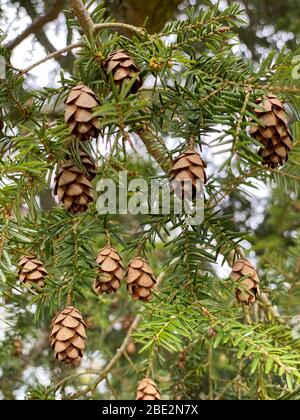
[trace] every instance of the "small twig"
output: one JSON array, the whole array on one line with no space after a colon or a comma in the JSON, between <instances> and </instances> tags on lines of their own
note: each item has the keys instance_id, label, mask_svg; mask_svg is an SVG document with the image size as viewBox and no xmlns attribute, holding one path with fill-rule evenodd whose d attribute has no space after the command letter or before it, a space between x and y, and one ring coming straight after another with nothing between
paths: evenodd
<instances>
[{"instance_id":1,"label":"small twig","mask_svg":"<svg viewBox=\"0 0 300 420\"><path fill-rule=\"evenodd\" d=\"M107 376L121 357L126 350L126 348L131 338L132 333L137 327L141 319L141 315L137 315L131 325L123 342L116 352L114 356L106 366L99 374L96 380L89 386L85 389L75 394L66 397L66 399L75 399L88 393L89 392L94 392L98 386Z\"/></svg>"},{"instance_id":2,"label":"small twig","mask_svg":"<svg viewBox=\"0 0 300 420\"><path fill-rule=\"evenodd\" d=\"M124 23L116 22L105 22L107 23L103 23L95 24L93 28L95 34L96 33L105 29L113 29L117 30L120 29L124 29L143 35L146 33L145 29L141 27L136 27L136 26Z\"/></svg>"},{"instance_id":3,"label":"small twig","mask_svg":"<svg viewBox=\"0 0 300 420\"><path fill-rule=\"evenodd\" d=\"M35 68L49 60L54 59L58 57L64 53L72 50L73 49L79 48L83 45L81 41L74 43L67 46L48 55L41 59L35 63L34 63L22 70L17 70L21 73L19 74L22 75L26 74ZM131 27L131 30L140 34L143 29L141 28L135 27L131 25L127 25L122 23L102 23L104 24L99 24L95 25L96 31L98 32L101 30L112 28L110 29L124 28L129 29L128 26Z\"/></svg>"},{"instance_id":4,"label":"small twig","mask_svg":"<svg viewBox=\"0 0 300 420\"><path fill-rule=\"evenodd\" d=\"M73 292L74 291L70 290L67 295L66 304L66 306L72 306L73 304Z\"/></svg>"},{"instance_id":5,"label":"small twig","mask_svg":"<svg viewBox=\"0 0 300 420\"><path fill-rule=\"evenodd\" d=\"M209 399L212 400L214 399L213 394L213 376L212 370L213 358L213 349L212 344L209 344L208 349L208 385Z\"/></svg>"},{"instance_id":6,"label":"small twig","mask_svg":"<svg viewBox=\"0 0 300 420\"><path fill-rule=\"evenodd\" d=\"M52 53L41 59L35 63L32 64L26 68L22 70L21 71L21 75L23 75L27 73L33 69L49 60L56 58L64 53L76 48L79 48L82 44L81 42L77 42L69 45L63 48Z\"/></svg>"},{"instance_id":7,"label":"small twig","mask_svg":"<svg viewBox=\"0 0 300 420\"><path fill-rule=\"evenodd\" d=\"M111 240L109 231L106 229L105 232L105 238L106 244L107 246L111 246Z\"/></svg>"},{"instance_id":8,"label":"small twig","mask_svg":"<svg viewBox=\"0 0 300 420\"><path fill-rule=\"evenodd\" d=\"M250 317L249 307L245 305L243 306L244 318L245 320L248 325L251 325L252 324L251 315Z\"/></svg>"},{"instance_id":9,"label":"small twig","mask_svg":"<svg viewBox=\"0 0 300 420\"><path fill-rule=\"evenodd\" d=\"M188 144L187 149L190 150L194 150L195 146L195 137L193 136L191 136L188 142Z\"/></svg>"},{"instance_id":10,"label":"small twig","mask_svg":"<svg viewBox=\"0 0 300 420\"><path fill-rule=\"evenodd\" d=\"M244 117L246 113L247 108L249 101L251 93L251 89L246 88L246 93L243 105L237 123L234 137L233 146L232 148L233 154L236 153L236 146L239 140L239 137L241 132L242 124Z\"/></svg>"},{"instance_id":11,"label":"small twig","mask_svg":"<svg viewBox=\"0 0 300 420\"><path fill-rule=\"evenodd\" d=\"M266 293L261 292L259 296L259 301L261 302L277 321L283 324L285 324L285 320L281 317L279 312L272 304Z\"/></svg>"}]
</instances>

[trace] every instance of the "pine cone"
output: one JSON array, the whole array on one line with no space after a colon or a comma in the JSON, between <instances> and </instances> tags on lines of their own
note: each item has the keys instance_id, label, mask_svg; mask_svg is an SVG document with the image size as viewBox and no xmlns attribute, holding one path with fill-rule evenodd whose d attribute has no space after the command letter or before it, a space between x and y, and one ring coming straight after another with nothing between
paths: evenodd
<instances>
[{"instance_id":1,"label":"pine cone","mask_svg":"<svg viewBox=\"0 0 300 420\"><path fill-rule=\"evenodd\" d=\"M93 196L91 190L92 187L89 181L83 173L71 162L67 162L61 166L59 173L56 178L56 182L54 192L55 195L57 195L60 202L63 202L65 209L74 214L78 212L83 212L87 210L89 205L93 200Z\"/></svg>"},{"instance_id":2,"label":"pine cone","mask_svg":"<svg viewBox=\"0 0 300 420\"><path fill-rule=\"evenodd\" d=\"M92 158L86 153L82 151L80 151L81 164L85 170L85 174L88 180L91 181L96 177L97 171L96 165Z\"/></svg>"},{"instance_id":3,"label":"pine cone","mask_svg":"<svg viewBox=\"0 0 300 420\"><path fill-rule=\"evenodd\" d=\"M160 400L160 394L158 390L157 386L153 380L149 378L144 378L139 382L137 390L136 399L137 400Z\"/></svg>"},{"instance_id":4,"label":"pine cone","mask_svg":"<svg viewBox=\"0 0 300 420\"><path fill-rule=\"evenodd\" d=\"M99 274L94 283L94 288L98 294L105 293L109 293L116 292L119 288L123 279L125 274L124 270L122 266L121 258L118 253L114 248L110 246L105 246L100 252L96 260L97 264L100 264L99 270Z\"/></svg>"},{"instance_id":5,"label":"pine cone","mask_svg":"<svg viewBox=\"0 0 300 420\"><path fill-rule=\"evenodd\" d=\"M87 140L91 137L97 138L100 128L100 124L97 117L93 117L93 110L99 103L94 92L89 88L82 84L81 84L72 88L65 102L66 105L65 110L65 122L69 125L72 134L83 140Z\"/></svg>"},{"instance_id":6,"label":"pine cone","mask_svg":"<svg viewBox=\"0 0 300 420\"><path fill-rule=\"evenodd\" d=\"M253 303L257 300L259 293L259 279L256 271L251 262L246 259L239 259L233 266L230 276L233 280L237 281L238 283L236 290L236 297L239 303L244 303L248 305ZM244 277L246 277L242 280L239 280Z\"/></svg>"},{"instance_id":7,"label":"pine cone","mask_svg":"<svg viewBox=\"0 0 300 420\"><path fill-rule=\"evenodd\" d=\"M85 347L85 340L87 337L85 331L86 324L85 324L79 311L72 306L67 306L60 311L59 311L53 320L51 326L50 341L51 339L51 349L53 349L55 354L55 358L60 361L63 361L67 364L78 365L83 357L83 351Z\"/></svg>"},{"instance_id":8,"label":"pine cone","mask_svg":"<svg viewBox=\"0 0 300 420\"><path fill-rule=\"evenodd\" d=\"M136 93L139 88L140 88L142 83L140 78L138 75L140 71L139 67L138 67L130 56L122 50L118 50L113 52L109 54L105 62L106 71L108 76L112 71L113 78L116 85L121 86L124 80L130 81L134 76L136 79L131 89L131 93Z\"/></svg>"},{"instance_id":9,"label":"pine cone","mask_svg":"<svg viewBox=\"0 0 300 420\"><path fill-rule=\"evenodd\" d=\"M175 159L171 173L171 185L175 192L177 196L191 200L195 198L197 190L196 186L197 184L197 180L201 180L205 184L207 180L205 170L204 170L207 166L200 156L199 152L188 150Z\"/></svg>"},{"instance_id":10,"label":"pine cone","mask_svg":"<svg viewBox=\"0 0 300 420\"><path fill-rule=\"evenodd\" d=\"M127 276L127 289L129 293L133 298L135 300L149 301L151 298L151 292L156 282L153 272L149 265L147 261L140 257L134 257L129 263L128 267Z\"/></svg>"},{"instance_id":11,"label":"pine cone","mask_svg":"<svg viewBox=\"0 0 300 420\"><path fill-rule=\"evenodd\" d=\"M288 159L288 155L293 145L293 139L288 127L287 115L282 102L274 95L269 95L256 101L259 106L255 111L257 118L261 121L262 125L253 125L250 130L250 133L254 138L262 143L264 147L259 150L259 154L262 158L264 164L271 168L275 168L280 165L283 165Z\"/></svg>"},{"instance_id":12,"label":"pine cone","mask_svg":"<svg viewBox=\"0 0 300 420\"><path fill-rule=\"evenodd\" d=\"M18 265L18 270L19 280L23 283L35 284L40 287L44 287L44 280L48 273L44 266L42 262L33 255L24 256L19 260Z\"/></svg>"}]
</instances>

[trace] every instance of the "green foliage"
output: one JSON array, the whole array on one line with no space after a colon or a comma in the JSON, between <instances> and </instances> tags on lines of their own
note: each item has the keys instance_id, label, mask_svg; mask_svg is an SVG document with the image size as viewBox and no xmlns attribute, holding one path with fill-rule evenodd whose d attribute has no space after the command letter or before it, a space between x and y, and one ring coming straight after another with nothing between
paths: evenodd
<instances>
[{"instance_id":1,"label":"green foliage","mask_svg":"<svg viewBox=\"0 0 300 420\"><path fill-rule=\"evenodd\" d=\"M292 124L295 145L288 163L281 169L265 169L257 153L259 145L249 134L249 117L255 118L256 98L273 91L289 104L291 118L298 119L300 81L291 78L293 53L271 53L257 66L234 53L231 47L239 41L233 30L242 25L240 8L234 3L222 11L217 6L201 11L191 8L184 20L168 22L159 34L150 35L146 31L131 38L106 30L90 38L84 37L72 77L61 75L58 87L31 91L17 71L9 70L5 81L1 81L0 101L5 127L1 138L0 171L1 198L0 221L0 296L7 324L0 347L2 397L13 399L24 386L27 399L132 398L138 377L147 373L155 377L165 398L216 399L299 399L300 342L293 334L292 316L297 315L299 264L299 121ZM205 192L203 224L196 226L187 226L184 215L98 215L95 202L85 214L71 215L51 202L49 211L43 207L41 195L52 190L57 167L67 154L78 162L80 146L90 153L100 166L93 187L103 178L117 179L120 170L128 170L130 180L140 175L148 180L167 177L153 163L143 159L142 138L147 149L164 168L174 155L184 150L192 137L208 162L209 179ZM117 296L97 296L91 287L96 274L95 257L104 244L106 231L127 264L139 245L144 246L142 252L161 281L150 304L131 303L123 285ZM47 347L47 333L51 317L65 302L70 295L90 326L84 366L72 374L68 368L57 365ZM62 104L69 90L80 81L94 89L100 104L94 112L101 122L101 138L106 143L104 148L99 139L83 146L71 136L62 116ZM263 295L268 297L244 312L234 299L235 284L229 277L229 262L241 256L244 252L257 261ZM108 53L117 48L126 49L141 68L141 75L151 81L135 94L129 94L131 85L127 83L119 90L105 74L103 63ZM25 290L18 285L16 267L19 257L33 251L42 259L49 273L45 287ZM259 182L275 192L260 226L249 229L248 219L237 220L243 211L250 213L251 192ZM137 346L134 355L126 349L110 368L109 362L117 353L127 333L122 323L124 316L139 315L132 339ZM37 375L31 383L26 384L26 375L31 367L42 369L47 385ZM13 355L13 339L20 336L26 347L22 356ZM97 6L91 15L96 23L107 22L103 8ZM154 71L149 64L153 57L162 64L160 71ZM221 165L214 164L214 153L222 157ZM173 43L169 35L177 35ZM68 24L78 27L74 20ZM105 387L97 386L105 380ZM141 129L147 130L144 138Z\"/></svg>"}]
</instances>

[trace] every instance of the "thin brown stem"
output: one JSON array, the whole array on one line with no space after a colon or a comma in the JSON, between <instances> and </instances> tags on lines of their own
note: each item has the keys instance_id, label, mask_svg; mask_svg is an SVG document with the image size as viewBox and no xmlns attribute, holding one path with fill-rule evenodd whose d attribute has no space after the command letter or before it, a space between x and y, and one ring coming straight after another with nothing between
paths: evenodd
<instances>
[{"instance_id":1,"label":"thin brown stem","mask_svg":"<svg viewBox=\"0 0 300 420\"><path fill-rule=\"evenodd\" d=\"M124 23L116 22L105 22L107 23L103 23L95 24L93 29L95 34L96 33L105 29L120 30L124 29L138 34L140 35L144 35L145 33L145 29L141 27L136 27L136 26Z\"/></svg>"},{"instance_id":2,"label":"thin brown stem","mask_svg":"<svg viewBox=\"0 0 300 420\"><path fill-rule=\"evenodd\" d=\"M35 63L32 64L26 68L22 70L21 71L21 75L27 74L29 72L35 68L49 60L54 59L58 57L64 53L72 50L73 49L78 48L82 45L81 42L76 42L65 47L52 53L41 59Z\"/></svg>"}]
</instances>

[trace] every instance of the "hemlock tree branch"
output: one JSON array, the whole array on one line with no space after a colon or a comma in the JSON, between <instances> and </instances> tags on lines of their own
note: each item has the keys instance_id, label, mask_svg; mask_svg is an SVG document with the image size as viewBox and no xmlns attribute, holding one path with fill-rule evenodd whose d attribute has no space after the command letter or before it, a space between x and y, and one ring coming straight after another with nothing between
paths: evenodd
<instances>
[{"instance_id":1,"label":"hemlock tree branch","mask_svg":"<svg viewBox=\"0 0 300 420\"><path fill-rule=\"evenodd\" d=\"M58 58L60 56L66 52L68 52L74 49L79 48L83 45L82 44L79 40L79 42L74 43L67 46L50 54L34 63L19 72L21 72L21 74L25 74L29 72L33 69L44 63L49 60ZM117 23L106 23L95 25L95 28L96 32L107 29L118 29L124 27L124 24L115 22ZM131 31L142 34L144 32L143 28L140 28L129 25L128 27Z\"/></svg>"},{"instance_id":2,"label":"hemlock tree branch","mask_svg":"<svg viewBox=\"0 0 300 420\"><path fill-rule=\"evenodd\" d=\"M14 399L14 390L24 387L27 399L108 399L122 397L130 398L143 375L156 380L164 398L217 399L267 399L294 398L299 378L300 348L291 331L297 320L289 321L297 309L300 238L296 235L282 235L281 214L280 206L266 205L261 229L247 222L255 214L246 187L255 187L255 181L275 180L277 186L276 197L284 209L284 229L286 233L298 232L297 216L285 210L296 201L287 192L297 193L300 179L297 141L284 171L292 176L279 176L279 168L266 173L259 156L259 139L249 135L248 118L255 117L256 100L288 81L291 96L282 88L281 100L298 109L300 105L295 93L298 82L289 77L292 63L292 53L265 61L259 71L253 70L250 63L232 52L231 33L223 33L223 28L240 26L239 7L232 5L221 11L218 6L185 14L185 19L166 24L164 34L175 34L178 42L171 45L165 43L163 34L145 36L144 23L93 23L84 7L85 0L72 4L85 28L79 31L90 38L57 51L25 69L23 73L74 48L80 47L75 70L70 80L62 75L59 86L35 90L22 86L24 80L11 70L0 92L0 132L2 148L0 232L0 292L9 321L16 323L0 341L0 354L5 381L4 395ZM204 165L199 165L199 156L207 160L207 174L214 172L205 189L205 219L196 226L189 226L184 209L179 215L168 212L132 216L132 207L124 216L116 209L107 215L100 214L96 194L93 203L84 204L99 181L113 180L115 188L120 171L126 170L129 177L144 176L147 186L152 178L165 177L157 167L127 148L124 142L127 133L139 136L149 154L168 175L172 166L172 154L182 154L190 138L207 138L197 152L175 165L181 178L190 173L203 178ZM10 357L15 332L26 345L27 332L38 332L50 325L51 311L58 312L51 329L53 354L38 354L33 366L49 367L50 385L25 384L18 362ZM245 257L242 238L253 244L252 252L247 250L247 258L254 254L262 262L261 250L267 250L271 262L262 266L258 273L263 282L262 294L254 297L261 316L250 313L235 291L243 277L228 279L216 268L221 258L226 259L230 268L237 259ZM129 78L134 55L141 65L140 79L153 81L152 95L145 100L140 89L128 95L128 83L114 83L105 76L105 60L100 69L99 58L120 47L129 53L126 72ZM149 262L149 269L139 260L135 262L137 268L127 278L127 294L121 290L112 298L94 285L96 280L101 286L115 275L119 279L106 285L110 291L121 284L113 257L100 257L104 244L114 247L121 263L124 251L130 256L139 255ZM33 289L16 288L16 281L22 281L20 262L32 254L37 255L32 262L50 273L42 280L46 287L35 288L27 271L23 276ZM155 272L166 266L168 281L148 304L128 303L131 296L142 300L151 296L154 280L140 271L151 273L150 265ZM53 178L58 174L55 181L60 205L43 212L36 196L44 189L53 187ZM89 128L81 123L80 118L92 120L99 115L101 139L107 140L105 154L100 149L96 131L80 142L81 129ZM75 366L85 356L84 366L73 375L53 365L51 356ZM69 93L70 102L66 107L75 121L63 120L61 94ZM123 32L126 27L132 33L144 35L118 38L100 30L111 29ZM222 148L224 163L220 167L211 156L217 146ZM176 137L176 146L165 142L167 126ZM59 308L67 302L74 307L68 315ZM299 138L299 122L290 127L295 138ZM77 168L66 170L62 167L70 158ZM93 14L98 22L103 11L101 5ZM104 359L104 365L93 370L97 358ZM99 387L100 383L108 379L111 387ZM77 110L83 105L91 106L85 113ZM133 195L130 186L127 191L127 204ZM37 334L32 334L31 348L35 347ZM69 136L74 122L77 130L75 136ZM82 169L90 177L99 176L88 183ZM84 325L90 326L85 342ZM11 374L11 365L18 373L18 378ZM82 212L75 207L80 203L85 207ZM115 68L116 77L125 72ZM274 125L275 115L266 122ZM44 318L45 324L32 324ZM66 344L66 335L74 334ZM93 115L93 106L100 101ZM265 129L265 136L274 134ZM29 106L30 115L23 112ZM277 111L281 120L283 111Z\"/></svg>"},{"instance_id":3,"label":"hemlock tree branch","mask_svg":"<svg viewBox=\"0 0 300 420\"><path fill-rule=\"evenodd\" d=\"M108 364L100 372L94 382L85 389L67 397L64 399L75 399L81 396L85 395L90 392L94 393L99 385L103 380L107 378L108 374L111 372L115 365L122 356L126 350L127 346L130 341L132 335L137 328L139 323L142 318L142 314L138 314L134 319L130 326L126 335L120 347L117 349L115 354ZM165 272L161 272L156 281L156 285L155 289L158 289L165 276ZM64 383L62 380L59 384L60 387ZM54 388L58 389L58 384ZM66 378L67 380L70 378Z\"/></svg>"},{"instance_id":4,"label":"hemlock tree branch","mask_svg":"<svg viewBox=\"0 0 300 420\"><path fill-rule=\"evenodd\" d=\"M139 131L138 134L144 143L149 153L157 162L163 170L167 173L170 171L171 167L171 160L170 160L167 148L163 148L161 142L158 140L153 131L146 127L143 131ZM285 320L281 316L276 308L272 304L268 297L265 293L260 293L259 299L276 320L280 323L285 323ZM233 259L231 253L227 259L228 264L232 267L233 265ZM244 256L244 253L240 247L238 247L240 256ZM251 321L250 320L247 312L247 322ZM246 100L249 100L248 96Z\"/></svg>"},{"instance_id":5,"label":"hemlock tree branch","mask_svg":"<svg viewBox=\"0 0 300 420\"><path fill-rule=\"evenodd\" d=\"M96 33L102 30L108 29L121 31L119 30L125 29L130 32L133 33L137 33L141 35L142 35L146 32L144 28L124 23L116 22L106 22L108 23L103 23L95 24L93 27L93 31Z\"/></svg>"}]
</instances>

